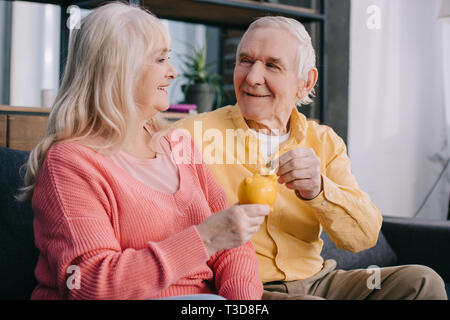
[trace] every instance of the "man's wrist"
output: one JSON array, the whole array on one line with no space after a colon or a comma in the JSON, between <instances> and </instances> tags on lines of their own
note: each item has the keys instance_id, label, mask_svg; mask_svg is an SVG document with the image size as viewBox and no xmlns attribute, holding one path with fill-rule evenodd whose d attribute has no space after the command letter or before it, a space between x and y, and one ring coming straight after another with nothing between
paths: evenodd
<instances>
[{"instance_id":1,"label":"man's wrist","mask_svg":"<svg viewBox=\"0 0 450 320\"><path fill-rule=\"evenodd\" d=\"M319 196L322 190L317 193L314 197L310 198L304 198L297 189L296 191L295 189L295 193L298 198L304 201L309 201L313 200Z\"/></svg>"},{"instance_id":2,"label":"man's wrist","mask_svg":"<svg viewBox=\"0 0 450 320\"><path fill-rule=\"evenodd\" d=\"M303 197L297 189L295 189L295 193L298 198L302 200L307 201L313 200L319 196L322 192L324 187L324 184L322 174L320 177L320 188L316 195L314 197L308 198Z\"/></svg>"}]
</instances>

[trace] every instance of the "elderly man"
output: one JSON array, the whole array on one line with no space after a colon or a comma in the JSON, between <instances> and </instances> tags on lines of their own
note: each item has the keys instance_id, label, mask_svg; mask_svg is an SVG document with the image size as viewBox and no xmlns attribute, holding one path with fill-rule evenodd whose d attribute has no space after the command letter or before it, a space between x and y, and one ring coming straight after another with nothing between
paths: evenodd
<instances>
[{"instance_id":1,"label":"elderly man","mask_svg":"<svg viewBox=\"0 0 450 320\"><path fill-rule=\"evenodd\" d=\"M200 148L216 179L225 190L230 204L237 203L237 189L243 178L258 173L266 173L273 162L278 176L278 195L273 211L266 219L252 239L259 262L259 273L265 288L263 299L446 299L443 281L432 269L422 266L403 266L380 269L379 287L373 288L367 281L371 275L364 270L341 271L335 270L336 264L334 260L323 261L321 256L322 242L320 235L323 228L339 248L356 252L375 246L382 223L382 216L367 194L360 190L352 173L344 142L330 127L307 120L295 107L311 102L311 96L319 74L315 66L315 54L310 38L302 24L295 20L282 17L264 17L253 22L242 38L237 50L234 82L237 104L185 119L177 123L177 127L187 129Z\"/></svg>"}]
</instances>

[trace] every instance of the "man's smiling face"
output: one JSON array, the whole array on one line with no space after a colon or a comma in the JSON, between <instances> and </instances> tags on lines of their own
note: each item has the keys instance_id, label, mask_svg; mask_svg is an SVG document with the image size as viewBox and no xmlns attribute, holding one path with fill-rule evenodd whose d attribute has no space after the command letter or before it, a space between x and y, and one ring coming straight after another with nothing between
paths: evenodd
<instances>
[{"instance_id":1,"label":"man's smiling face","mask_svg":"<svg viewBox=\"0 0 450 320\"><path fill-rule=\"evenodd\" d=\"M238 53L234 73L234 84L237 101L245 119L258 122L273 121L281 116L284 118L289 116L295 104L302 92L302 82L298 77L297 53L300 44L298 39L286 30L277 28L268 27L253 29L245 35Z\"/></svg>"}]
</instances>

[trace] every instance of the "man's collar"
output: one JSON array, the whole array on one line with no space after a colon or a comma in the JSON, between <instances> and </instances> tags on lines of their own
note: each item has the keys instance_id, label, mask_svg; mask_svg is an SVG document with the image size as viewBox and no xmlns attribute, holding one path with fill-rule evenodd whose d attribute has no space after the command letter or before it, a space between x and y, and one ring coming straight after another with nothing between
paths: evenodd
<instances>
[{"instance_id":1,"label":"man's collar","mask_svg":"<svg viewBox=\"0 0 450 320\"><path fill-rule=\"evenodd\" d=\"M293 107L290 118L290 131L291 135L287 143L294 142L298 145L305 136L308 124L305 116L297 110L297 107ZM245 132L250 132L249 127L246 122L243 116L240 108L238 103L231 108L231 115L234 125L236 129L241 129ZM295 141L289 141L293 139Z\"/></svg>"}]
</instances>

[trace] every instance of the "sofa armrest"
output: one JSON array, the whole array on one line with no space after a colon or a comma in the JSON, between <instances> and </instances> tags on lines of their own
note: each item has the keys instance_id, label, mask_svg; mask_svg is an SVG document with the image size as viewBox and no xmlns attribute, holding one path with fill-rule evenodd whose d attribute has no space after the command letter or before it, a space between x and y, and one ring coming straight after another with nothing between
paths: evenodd
<instances>
[{"instance_id":1,"label":"sofa armrest","mask_svg":"<svg viewBox=\"0 0 450 320\"><path fill-rule=\"evenodd\" d=\"M443 278L445 282L450 282L450 221L422 220L423 219L390 217L384 216L383 221L382 231L390 245L398 256L398 265L411 264L418 264L425 265L433 269Z\"/></svg>"}]
</instances>

